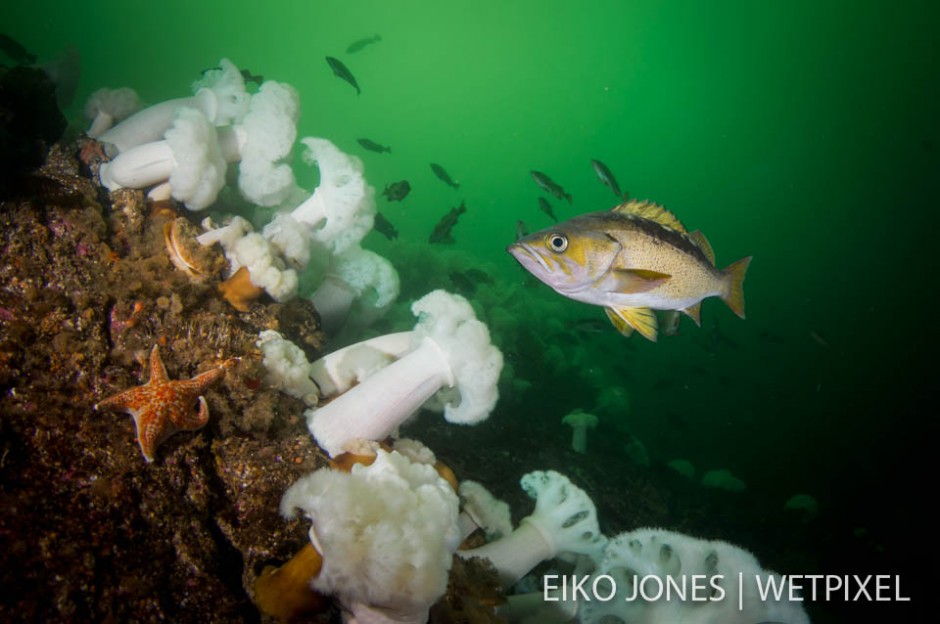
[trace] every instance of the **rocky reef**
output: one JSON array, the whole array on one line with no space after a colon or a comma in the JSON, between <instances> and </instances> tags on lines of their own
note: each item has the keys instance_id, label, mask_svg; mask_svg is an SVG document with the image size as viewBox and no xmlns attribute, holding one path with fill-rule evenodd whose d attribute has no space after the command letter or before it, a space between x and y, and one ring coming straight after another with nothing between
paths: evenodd
<instances>
[{"instance_id":1,"label":"rocky reef","mask_svg":"<svg viewBox=\"0 0 940 624\"><path fill-rule=\"evenodd\" d=\"M22 191L0 203L0 449L0 550L7 555L1 578L8 598L0 603L0 619L7 621L259 621L248 591L264 563L288 558L306 538L306 527L285 522L277 513L279 499L290 482L326 463L301 422L302 404L265 384L263 367L255 343L260 329L278 329L315 356L322 345L315 310L303 301L255 303L247 313L237 313L218 295L218 277L195 282L171 264L165 244L165 225L177 217L170 206L154 206L138 191L122 191L111 197L95 185L75 156L79 147L56 145ZM132 419L123 413L93 409L100 399L148 380L147 355L157 343L171 379L187 378L214 366L225 365L225 377L205 392L211 416L206 428L173 435L159 447L152 465L141 456Z\"/></svg>"}]
</instances>

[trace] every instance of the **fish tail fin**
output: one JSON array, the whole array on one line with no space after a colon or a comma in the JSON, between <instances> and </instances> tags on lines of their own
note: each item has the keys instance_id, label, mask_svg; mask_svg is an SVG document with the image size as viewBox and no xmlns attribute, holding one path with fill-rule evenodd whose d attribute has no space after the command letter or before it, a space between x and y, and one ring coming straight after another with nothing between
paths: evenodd
<instances>
[{"instance_id":1,"label":"fish tail fin","mask_svg":"<svg viewBox=\"0 0 940 624\"><path fill-rule=\"evenodd\" d=\"M571 204L572 202L572 195L569 193L565 193L567 194L564 194L565 199Z\"/></svg>"},{"instance_id":2,"label":"fish tail fin","mask_svg":"<svg viewBox=\"0 0 940 624\"><path fill-rule=\"evenodd\" d=\"M720 297L736 315L743 319L745 318L745 303L743 289L743 285L747 269L752 259L752 256L748 256L737 261L725 268L722 273L726 282L727 288L726 292Z\"/></svg>"}]
</instances>

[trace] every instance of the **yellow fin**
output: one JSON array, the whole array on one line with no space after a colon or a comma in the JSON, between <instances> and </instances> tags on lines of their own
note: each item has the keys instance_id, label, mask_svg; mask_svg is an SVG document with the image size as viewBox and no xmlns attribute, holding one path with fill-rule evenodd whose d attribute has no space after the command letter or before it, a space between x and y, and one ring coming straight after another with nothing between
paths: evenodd
<instances>
[{"instance_id":1,"label":"yellow fin","mask_svg":"<svg viewBox=\"0 0 940 624\"><path fill-rule=\"evenodd\" d=\"M726 267L722 272L727 283L727 292L721 297L734 313L741 318L745 318L743 286L745 275L753 256L748 256Z\"/></svg>"},{"instance_id":2,"label":"yellow fin","mask_svg":"<svg viewBox=\"0 0 940 624\"><path fill-rule=\"evenodd\" d=\"M688 316L694 321L697 326L701 326L700 318L701 302L700 302L681 310L684 313Z\"/></svg>"},{"instance_id":3,"label":"yellow fin","mask_svg":"<svg viewBox=\"0 0 940 624\"><path fill-rule=\"evenodd\" d=\"M689 237L694 244L699 247L704 254L709 260L713 267L716 263L716 258L712 247L706 237L701 231L697 230L689 233Z\"/></svg>"},{"instance_id":4,"label":"yellow fin","mask_svg":"<svg viewBox=\"0 0 940 624\"><path fill-rule=\"evenodd\" d=\"M605 311L609 319L619 333L626 337L630 337L633 332L633 328L628 325L617 313L614 309L607 307Z\"/></svg>"},{"instance_id":5,"label":"yellow fin","mask_svg":"<svg viewBox=\"0 0 940 624\"><path fill-rule=\"evenodd\" d=\"M651 341L656 341L658 333L658 324L656 316L654 312L651 308L641 307L607 307L605 309L614 326L624 335L629 335L621 329L622 324L628 326L642 335Z\"/></svg>"},{"instance_id":6,"label":"yellow fin","mask_svg":"<svg viewBox=\"0 0 940 624\"><path fill-rule=\"evenodd\" d=\"M614 207L612 211L628 214L632 214L655 222L659 224L682 233L687 233L685 228L675 215L660 205L647 201L640 201L632 200Z\"/></svg>"},{"instance_id":7,"label":"yellow fin","mask_svg":"<svg viewBox=\"0 0 940 624\"><path fill-rule=\"evenodd\" d=\"M628 294L646 292L661 285L672 276L670 275L643 269L612 269L602 278L597 283L598 288L604 291Z\"/></svg>"}]
</instances>

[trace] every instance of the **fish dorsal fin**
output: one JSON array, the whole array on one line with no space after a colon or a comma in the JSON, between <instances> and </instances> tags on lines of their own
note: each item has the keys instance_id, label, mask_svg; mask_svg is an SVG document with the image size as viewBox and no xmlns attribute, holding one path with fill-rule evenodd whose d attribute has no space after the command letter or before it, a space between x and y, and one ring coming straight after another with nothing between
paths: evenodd
<instances>
[{"instance_id":1,"label":"fish dorsal fin","mask_svg":"<svg viewBox=\"0 0 940 624\"><path fill-rule=\"evenodd\" d=\"M717 263L713 249L704 234L701 231L697 230L689 233L690 240L701 250L711 263L713 267Z\"/></svg>"},{"instance_id":2,"label":"fish dorsal fin","mask_svg":"<svg viewBox=\"0 0 940 624\"><path fill-rule=\"evenodd\" d=\"M652 221L683 234L687 233L685 228L675 215L660 205L647 201L640 201L632 200L616 206L612 210L616 212L635 215Z\"/></svg>"},{"instance_id":3,"label":"fish dorsal fin","mask_svg":"<svg viewBox=\"0 0 940 624\"><path fill-rule=\"evenodd\" d=\"M654 312L651 308L643 307L611 307L604 308L611 321L621 334L629 337L630 333L625 331L625 327L635 330L649 340L655 342L658 334L658 322Z\"/></svg>"}]
</instances>

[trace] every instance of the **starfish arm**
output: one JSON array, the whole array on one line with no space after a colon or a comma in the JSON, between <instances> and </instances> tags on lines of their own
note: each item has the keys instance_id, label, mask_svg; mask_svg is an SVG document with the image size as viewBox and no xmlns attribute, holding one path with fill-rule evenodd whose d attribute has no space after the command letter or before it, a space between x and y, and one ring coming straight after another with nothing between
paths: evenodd
<instances>
[{"instance_id":1,"label":"starfish arm","mask_svg":"<svg viewBox=\"0 0 940 624\"><path fill-rule=\"evenodd\" d=\"M203 392L210 386L223 377L225 372L223 368L215 368L204 372L188 380L179 382L185 387L198 389L199 394Z\"/></svg>"},{"instance_id":2,"label":"starfish arm","mask_svg":"<svg viewBox=\"0 0 940 624\"><path fill-rule=\"evenodd\" d=\"M164 383L169 381L168 375L159 353L159 346L155 344L151 352L150 359L150 382L156 384Z\"/></svg>"},{"instance_id":3,"label":"starfish arm","mask_svg":"<svg viewBox=\"0 0 940 624\"><path fill-rule=\"evenodd\" d=\"M179 430L197 430L203 427L208 423L209 417L209 407L204 397L200 396L198 398L199 407L197 412L193 414L192 410L183 411L178 413L178 417L174 419L174 423Z\"/></svg>"},{"instance_id":4,"label":"starfish arm","mask_svg":"<svg viewBox=\"0 0 940 624\"><path fill-rule=\"evenodd\" d=\"M109 410L124 410L128 409L128 404L133 401L137 388L133 388L108 397L95 404L94 408L96 411Z\"/></svg>"},{"instance_id":5,"label":"starfish arm","mask_svg":"<svg viewBox=\"0 0 940 624\"><path fill-rule=\"evenodd\" d=\"M153 462L156 448L161 442L174 433L176 429L164 413L152 410L145 410L137 414L133 414L135 420L139 445L145 460L149 463Z\"/></svg>"}]
</instances>

